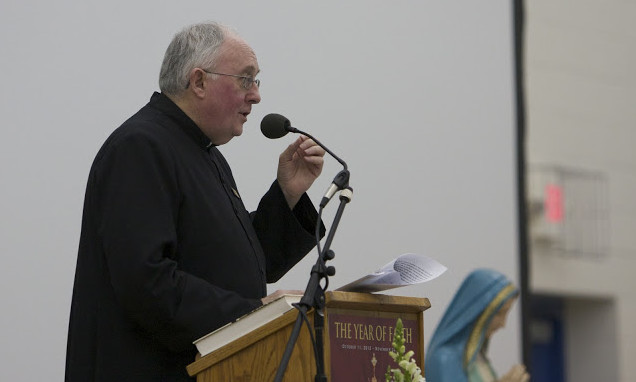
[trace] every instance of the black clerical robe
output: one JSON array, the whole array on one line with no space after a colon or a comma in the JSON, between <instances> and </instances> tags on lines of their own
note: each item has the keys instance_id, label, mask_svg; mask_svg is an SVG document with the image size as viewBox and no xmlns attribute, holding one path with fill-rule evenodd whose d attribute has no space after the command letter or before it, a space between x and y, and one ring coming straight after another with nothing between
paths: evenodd
<instances>
[{"instance_id":1,"label":"black clerical robe","mask_svg":"<svg viewBox=\"0 0 636 382\"><path fill-rule=\"evenodd\" d=\"M86 193L68 336L66 371L66 381L189 381L184 367L195 359L194 340L261 305L260 298L266 296L266 282L275 282L303 257L316 244L313 235L317 214L306 193L292 212L288 207L278 183L274 182L253 214L246 211L227 162L196 125L166 96L155 92L149 103L114 132L99 151L91 168Z\"/></svg>"}]
</instances>

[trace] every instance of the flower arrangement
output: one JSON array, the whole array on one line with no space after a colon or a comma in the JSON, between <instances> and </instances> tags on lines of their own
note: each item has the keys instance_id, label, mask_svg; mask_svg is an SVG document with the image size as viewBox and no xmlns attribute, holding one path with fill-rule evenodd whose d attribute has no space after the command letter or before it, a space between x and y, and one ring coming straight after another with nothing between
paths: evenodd
<instances>
[{"instance_id":1,"label":"flower arrangement","mask_svg":"<svg viewBox=\"0 0 636 382\"><path fill-rule=\"evenodd\" d=\"M425 382L425 378L421 374L421 370L412 358L414 352L410 351L406 352L403 325L402 320L398 317L396 324L392 346L395 351L389 351L390 356L399 367L392 369L390 365L387 367L387 371L385 375L386 382Z\"/></svg>"}]
</instances>

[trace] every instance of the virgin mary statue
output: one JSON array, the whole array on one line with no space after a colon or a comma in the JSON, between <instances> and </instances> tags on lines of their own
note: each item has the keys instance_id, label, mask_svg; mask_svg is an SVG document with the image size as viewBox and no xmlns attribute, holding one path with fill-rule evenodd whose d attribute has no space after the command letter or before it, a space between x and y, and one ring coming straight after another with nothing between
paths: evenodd
<instances>
[{"instance_id":1,"label":"virgin mary statue","mask_svg":"<svg viewBox=\"0 0 636 382\"><path fill-rule=\"evenodd\" d=\"M516 287L501 273L488 269L479 269L470 273L464 280L444 314L435 331L428 348L425 365L426 380L432 382L526 382L530 378L523 365L516 365L502 377L498 378L487 356L488 345L492 334L505 325L507 314L519 293Z\"/></svg>"}]
</instances>

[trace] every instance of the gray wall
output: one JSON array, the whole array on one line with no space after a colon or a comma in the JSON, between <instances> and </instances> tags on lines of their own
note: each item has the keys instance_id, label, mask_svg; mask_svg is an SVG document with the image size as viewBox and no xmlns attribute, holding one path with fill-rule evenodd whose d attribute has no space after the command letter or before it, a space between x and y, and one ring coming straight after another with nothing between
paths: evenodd
<instances>
[{"instance_id":1,"label":"gray wall","mask_svg":"<svg viewBox=\"0 0 636 382\"><path fill-rule=\"evenodd\" d=\"M447 274L427 284L400 289L392 293L430 298L433 306L426 314L426 343L458 284L471 269L482 266L495 267L517 280L517 219L515 194L515 133L511 2L429 1L395 2L378 1L320 2L228 2L221 6L208 1L158 2L3 1L0 12L1 138L0 162L3 184L0 191L3 274L0 280L3 313L0 317L0 380L62 380L67 327L86 176L95 153L111 131L146 102L156 87L157 75L164 50L173 34L185 24L211 19L234 26L255 48L262 71L262 103L255 107L243 135L221 149L231 164L246 203L252 209L275 175L277 155L293 138L268 141L258 131L259 120L269 112L286 114L297 127L311 132L350 164L355 197L346 210L333 246L338 273L331 281L332 289L376 269L404 251L430 255L449 267ZM495 337L490 353L501 373L520 360L518 305L506 330ZM270 287L303 289L315 257L313 253L280 282ZM330 159L310 194L316 202L340 168ZM337 203L331 202L324 220L330 225Z\"/></svg>"},{"instance_id":2,"label":"gray wall","mask_svg":"<svg viewBox=\"0 0 636 382\"><path fill-rule=\"evenodd\" d=\"M634 25L636 17L636 3L617 0L558 1L535 0L525 2L527 13L526 69L528 134L527 151L529 164L554 166L602 174L607 183L607 191L602 201L607 207L605 241L607 247L602 256L597 257L551 255L543 251L532 251L529 288L534 292L588 301L587 306L579 303L569 307L566 324L573 327L566 334L569 381L594 380L601 374L604 381L636 381L636 331L633 324L636 319L636 282L633 277L636 266L636 159L634 152L636 145L636 78L634 71L636 60L636 35ZM576 195L566 194L563 199L575 208L588 207L573 205ZM593 230L580 232L588 237L599 233ZM588 333L596 325L596 333ZM584 373L588 379L579 379Z\"/></svg>"}]
</instances>

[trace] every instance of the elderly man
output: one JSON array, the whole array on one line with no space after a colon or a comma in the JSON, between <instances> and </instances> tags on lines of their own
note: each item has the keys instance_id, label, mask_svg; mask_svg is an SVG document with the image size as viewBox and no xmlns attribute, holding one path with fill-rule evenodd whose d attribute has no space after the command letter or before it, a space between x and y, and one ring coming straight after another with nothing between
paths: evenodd
<instances>
[{"instance_id":1,"label":"elderly man","mask_svg":"<svg viewBox=\"0 0 636 382\"><path fill-rule=\"evenodd\" d=\"M166 51L160 74L160 93L153 94L149 103L112 133L96 156L88 179L69 327L66 369L66 381L189 381L184 367L195 359L194 340L275 298L278 292L266 297L266 282L275 282L316 245L313 235L318 214L305 193L322 170L324 151L310 139L301 136L280 155L277 177L253 214L246 211L229 167L217 147L240 135L253 105L260 102L257 58L247 43L227 27L210 23L190 26L176 35Z\"/></svg>"}]
</instances>

